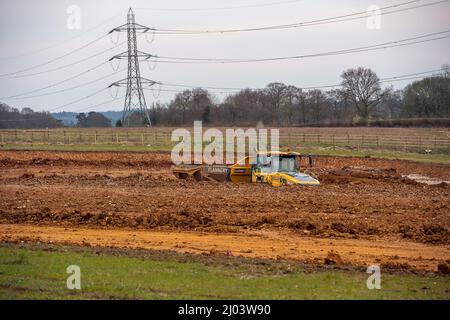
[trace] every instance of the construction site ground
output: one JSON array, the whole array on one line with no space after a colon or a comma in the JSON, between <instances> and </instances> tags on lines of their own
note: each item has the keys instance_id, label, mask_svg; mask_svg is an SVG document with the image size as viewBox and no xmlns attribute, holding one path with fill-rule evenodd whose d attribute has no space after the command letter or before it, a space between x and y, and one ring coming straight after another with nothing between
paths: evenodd
<instances>
[{"instance_id":1,"label":"construction site ground","mask_svg":"<svg viewBox=\"0 0 450 320\"><path fill-rule=\"evenodd\" d=\"M165 250L187 253L298 261L314 265L330 265L363 267L374 264L393 270L428 272L446 271L450 261L450 165L367 158L335 157L317 157L312 172L323 184L318 187L289 186L277 188L261 184L238 184L175 179L171 172L170 153L0 151L0 241L17 243L34 242L115 248Z\"/></svg>"}]
</instances>

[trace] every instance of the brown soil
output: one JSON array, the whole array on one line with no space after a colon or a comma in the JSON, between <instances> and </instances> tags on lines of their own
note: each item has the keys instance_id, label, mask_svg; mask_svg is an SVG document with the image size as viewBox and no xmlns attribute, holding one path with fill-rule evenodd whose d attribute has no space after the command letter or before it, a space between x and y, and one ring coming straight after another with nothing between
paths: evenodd
<instances>
[{"instance_id":1,"label":"brown soil","mask_svg":"<svg viewBox=\"0 0 450 320\"><path fill-rule=\"evenodd\" d=\"M90 247L111 248L144 249L199 254L210 256L227 256L264 259L301 261L310 265L329 265L363 267L376 264L388 270L411 270L431 272L444 272L442 267L449 254L449 248L442 246L433 246L404 241L400 242L356 240L349 239L341 240L318 239L293 235L281 235L275 232L244 232L238 235L213 233L161 231L109 230L77 228L49 227L45 226L0 224L0 241L10 243L40 243L70 245L78 245Z\"/></svg>"},{"instance_id":2,"label":"brown soil","mask_svg":"<svg viewBox=\"0 0 450 320\"><path fill-rule=\"evenodd\" d=\"M28 166L32 167L39 166L48 166L52 167L57 166L82 167L86 166L115 167L150 168L165 167L170 167L170 153L136 153L114 152L59 152L37 151L27 152L29 151L0 151L0 167L11 167Z\"/></svg>"},{"instance_id":3,"label":"brown soil","mask_svg":"<svg viewBox=\"0 0 450 320\"><path fill-rule=\"evenodd\" d=\"M397 160L389 160L366 157L331 157L323 156L317 158L315 166L319 168L332 169L337 169L347 167L373 168L380 169L393 170L402 175L415 174L438 178L445 180L450 180L450 165L444 164L433 164L419 163L411 161Z\"/></svg>"},{"instance_id":4,"label":"brown soil","mask_svg":"<svg viewBox=\"0 0 450 320\"><path fill-rule=\"evenodd\" d=\"M25 224L112 229L191 231L222 233L268 232L282 236L305 237L334 242L338 239L349 239L424 243L436 245L450 245L450 184L430 185L421 184L403 177L409 174L418 174L450 181L450 165L428 164L367 158L352 158L318 157L312 171L323 184L319 187L289 187L275 188L265 185L184 181L176 179L170 172L170 153L49 152L35 152L1 151L0 156L0 222L6 224Z\"/></svg>"}]
</instances>

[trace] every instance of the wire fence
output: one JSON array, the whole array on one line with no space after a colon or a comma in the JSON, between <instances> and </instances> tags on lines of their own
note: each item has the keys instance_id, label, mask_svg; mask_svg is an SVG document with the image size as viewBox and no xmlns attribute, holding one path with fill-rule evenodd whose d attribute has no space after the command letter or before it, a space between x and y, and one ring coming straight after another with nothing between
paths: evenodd
<instances>
[{"instance_id":1,"label":"wire fence","mask_svg":"<svg viewBox=\"0 0 450 320\"><path fill-rule=\"evenodd\" d=\"M67 145L117 145L146 146L154 148L169 149L178 142L171 139L171 132L167 130L149 129L142 130L128 129L90 130L91 129L75 130L47 129L49 130L0 130L0 143L4 145L27 144L35 145L44 144ZM280 132L280 146L293 148L318 147L337 149L341 148L354 149L392 150L418 152L426 152L450 154L450 138L436 135L394 135L343 134L321 133L315 134Z\"/></svg>"}]
</instances>

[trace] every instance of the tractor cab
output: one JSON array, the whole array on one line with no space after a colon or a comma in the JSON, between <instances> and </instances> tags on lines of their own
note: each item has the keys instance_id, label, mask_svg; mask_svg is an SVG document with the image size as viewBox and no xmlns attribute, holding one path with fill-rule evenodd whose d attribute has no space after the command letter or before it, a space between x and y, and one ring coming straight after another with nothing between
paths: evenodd
<instances>
[{"instance_id":1,"label":"tractor cab","mask_svg":"<svg viewBox=\"0 0 450 320\"><path fill-rule=\"evenodd\" d=\"M252 182L268 183L274 186L289 185L320 185L319 181L318 181L306 173L301 172L301 163L302 155L296 152L258 152L256 162L252 167ZM309 165L312 166L312 159L309 155Z\"/></svg>"},{"instance_id":2,"label":"tractor cab","mask_svg":"<svg viewBox=\"0 0 450 320\"><path fill-rule=\"evenodd\" d=\"M263 153L257 155L256 163L255 168L259 168L261 172L267 173L276 172L294 172L300 170L300 162L299 164L300 157L299 155L290 153L282 154Z\"/></svg>"}]
</instances>

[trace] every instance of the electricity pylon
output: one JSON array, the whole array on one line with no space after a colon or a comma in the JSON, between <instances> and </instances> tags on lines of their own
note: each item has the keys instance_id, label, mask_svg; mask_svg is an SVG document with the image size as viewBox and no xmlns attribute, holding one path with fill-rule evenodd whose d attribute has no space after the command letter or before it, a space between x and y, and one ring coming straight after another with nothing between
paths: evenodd
<instances>
[{"instance_id":1,"label":"electricity pylon","mask_svg":"<svg viewBox=\"0 0 450 320\"><path fill-rule=\"evenodd\" d=\"M116 59L128 59L128 78L115 82L108 87L117 86L127 86L122 119L122 126L130 126L130 116L136 111L140 112L144 124L152 125L147 107L145 97L143 92L142 85L152 86L157 82L140 77L139 60L140 58L149 59L154 56L137 50L137 40L136 33L138 32L145 33L152 29L142 25L135 23L135 16L131 8L130 8L127 14L127 23L112 30L108 33L117 32L127 32L128 50L111 58L110 61Z\"/></svg>"}]
</instances>

